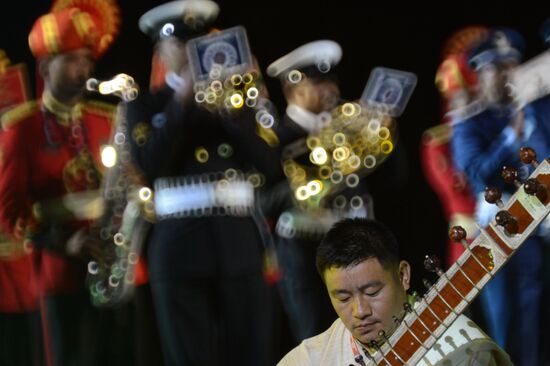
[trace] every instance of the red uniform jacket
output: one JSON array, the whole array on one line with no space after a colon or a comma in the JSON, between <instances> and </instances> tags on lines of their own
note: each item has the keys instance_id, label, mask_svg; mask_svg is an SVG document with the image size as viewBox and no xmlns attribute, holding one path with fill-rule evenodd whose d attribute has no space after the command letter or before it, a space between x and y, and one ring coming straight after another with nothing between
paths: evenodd
<instances>
[{"instance_id":1,"label":"red uniform jacket","mask_svg":"<svg viewBox=\"0 0 550 366\"><path fill-rule=\"evenodd\" d=\"M452 127L448 124L441 124L425 131L421 146L421 153L424 172L428 181L438 196L442 204L446 220L449 222L450 226L457 225L466 226L465 228L470 235L474 234L473 230L465 224L473 223L473 216L475 208L475 198L471 192L465 176L454 167L450 154L449 143ZM450 266L455 262L462 253L464 249L460 244L449 241L447 248L447 262Z\"/></svg>"},{"instance_id":2,"label":"red uniform jacket","mask_svg":"<svg viewBox=\"0 0 550 366\"><path fill-rule=\"evenodd\" d=\"M35 253L27 253L20 251L16 251L0 257L0 313L24 312L36 310L38 305L37 298L37 289L32 277L32 262L35 258ZM0 238L0 240L7 240L4 238Z\"/></svg>"},{"instance_id":3,"label":"red uniform jacket","mask_svg":"<svg viewBox=\"0 0 550 366\"><path fill-rule=\"evenodd\" d=\"M35 203L63 197L66 193L99 188L101 170L100 153L101 146L109 142L114 114L114 108L110 105L98 102L86 102L70 109L56 101L46 92L40 102L30 102L15 108L1 117L4 130L0 138L0 146L2 158L0 162L0 224L2 231L12 239L21 241L33 236L39 230L40 218L33 209ZM87 266L83 261L44 249L40 254L41 258L36 279L39 291L48 294L72 291L83 287ZM86 222L72 222L65 225L75 230L86 225Z\"/></svg>"}]
</instances>

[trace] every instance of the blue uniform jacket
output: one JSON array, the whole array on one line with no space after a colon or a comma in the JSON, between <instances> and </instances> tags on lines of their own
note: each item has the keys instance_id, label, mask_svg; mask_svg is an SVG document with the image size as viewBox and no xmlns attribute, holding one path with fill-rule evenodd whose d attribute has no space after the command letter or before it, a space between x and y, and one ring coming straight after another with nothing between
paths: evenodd
<instances>
[{"instance_id":1,"label":"blue uniform jacket","mask_svg":"<svg viewBox=\"0 0 550 366\"><path fill-rule=\"evenodd\" d=\"M518 168L523 165L519 159L519 149L523 146L529 146L535 149L539 160L548 157L550 152L550 97L545 97L525 107L525 125L523 138L518 138L509 124L513 116L510 110L497 109L489 108L474 116L459 122L454 126L451 144L452 154L455 165L466 174L471 184L473 191L477 194L484 191L486 186L495 186L508 191L513 191L513 186L505 187L500 175L502 166L512 166Z\"/></svg>"}]
</instances>

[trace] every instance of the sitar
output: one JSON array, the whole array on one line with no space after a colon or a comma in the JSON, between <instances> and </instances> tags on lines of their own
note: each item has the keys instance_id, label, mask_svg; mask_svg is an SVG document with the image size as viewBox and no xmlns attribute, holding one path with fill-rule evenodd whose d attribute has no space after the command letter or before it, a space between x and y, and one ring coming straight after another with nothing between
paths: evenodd
<instances>
[{"instance_id":1,"label":"sitar","mask_svg":"<svg viewBox=\"0 0 550 366\"><path fill-rule=\"evenodd\" d=\"M499 210L494 219L486 228L479 228L479 233L470 245L466 240L466 232L462 227L456 226L450 229L449 234L451 239L462 244L465 250L456 262L445 272L440 269L437 261L428 256L425 262L426 268L438 274L438 280L430 287L417 306L404 305L405 315L400 319L394 319L400 323L391 335L387 336L381 331L382 342L375 341L371 346L377 350L370 358L366 365L388 366L411 365L432 365L434 360L428 361L425 356L441 337L486 285L536 229L550 212L550 202L548 188L550 184L550 162L546 159L538 164L536 157L536 152L528 147L520 148L520 158L523 163L533 165L534 171L524 182L520 182L518 171L510 167L503 167L502 176L507 183L516 184L517 190L505 205L501 200L501 192L495 188L487 188L485 192L486 201L498 206Z\"/></svg>"}]
</instances>

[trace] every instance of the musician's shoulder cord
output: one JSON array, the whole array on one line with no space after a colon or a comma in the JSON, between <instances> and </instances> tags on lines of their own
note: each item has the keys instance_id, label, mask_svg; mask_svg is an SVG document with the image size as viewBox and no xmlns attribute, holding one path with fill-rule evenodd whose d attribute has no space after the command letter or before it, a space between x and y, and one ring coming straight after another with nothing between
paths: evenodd
<instances>
[{"instance_id":1,"label":"musician's shoulder cord","mask_svg":"<svg viewBox=\"0 0 550 366\"><path fill-rule=\"evenodd\" d=\"M47 142L49 147L55 149L59 148L62 142L55 141L53 134L55 130L62 134L64 143L66 143L76 156L82 154L90 158L85 160L88 164L87 168L94 179L94 184L98 184L100 173L93 161L93 157L89 149L89 141L87 131L82 125L81 115L73 119L70 128L72 137L67 134L63 127L56 120L57 116L42 105L41 111L44 117L45 122L43 126Z\"/></svg>"}]
</instances>

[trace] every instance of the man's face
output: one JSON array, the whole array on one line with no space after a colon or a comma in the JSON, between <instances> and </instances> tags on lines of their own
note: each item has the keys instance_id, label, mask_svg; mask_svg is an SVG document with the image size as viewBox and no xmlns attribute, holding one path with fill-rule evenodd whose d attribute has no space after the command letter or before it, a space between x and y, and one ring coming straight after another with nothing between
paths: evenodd
<instances>
[{"instance_id":1,"label":"man's face","mask_svg":"<svg viewBox=\"0 0 550 366\"><path fill-rule=\"evenodd\" d=\"M188 67L188 60L186 51L185 47L185 43L176 37L171 36L169 37L161 38L157 44L157 49L161 58L169 71L179 74L182 72L182 69Z\"/></svg>"},{"instance_id":2,"label":"man's face","mask_svg":"<svg viewBox=\"0 0 550 366\"><path fill-rule=\"evenodd\" d=\"M340 90L338 86L335 82L329 81L323 81L315 83L315 87L317 94L319 102L319 109L317 113L324 111L329 111L336 107L338 103L340 96Z\"/></svg>"},{"instance_id":3,"label":"man's face","mask_svg":"<svg viewBox=\"0 0 550 366\"><path fill-rule=\"evenodd\" d=\"M377 258L369 258L356 265L344 268L331 267L325 271L324 278L331 301L339 317L347 328L357 340L366 345L373 340L380 339L378 334L382 329L389 336L396 326L393 316L400 317L404 311L403 305L407 300L406 292L409 288L410 274L410 265L403 260L397 268L384 270Z\"/></svg>"},{"instance_id":4,"label":"man's face","mask_svg":"<svg viewBox=\"0 0 550 366\"><path fill-rule=\"evenodd\" d=\"M509 75L512 69L517 66L517 61L507 61L509 62L494 64L489 64L482 67L478 72L479 85L482 93L488 102L492 104L497 104L499 103L503 104L508 102L510 97L506 88L506 84L509 79Z\"/></svg>"},{"instance_id":5,"label":"man's face","mask_svg":"<svg viewBox=\"0 0 550 366\"><path fill-rule=\"evenodd\" d=\"M291 86L291 92L288 99L288 102L293 103L313 113L317 114L325 111L329 111L336 107L340 97L340 91L338 86L335 82L326 80L320 81L314 81L306 78L299 83Z\"/></svg>"},{"instance_id":6,"label":"man's face","mask_svg":"<svg viewBox=\"0 0 550 366\"><path fill-rule=\"evenodd\" d=\"M86 82L90 77L94 68L94 62L91 50L87 48L82 48L72 51L63 53L53 56L45 61L46 65L43 71L43 76L48 87L55 96L62 98L72 98L81 94L84 90Z\"/></svg>"}]
</instances>

